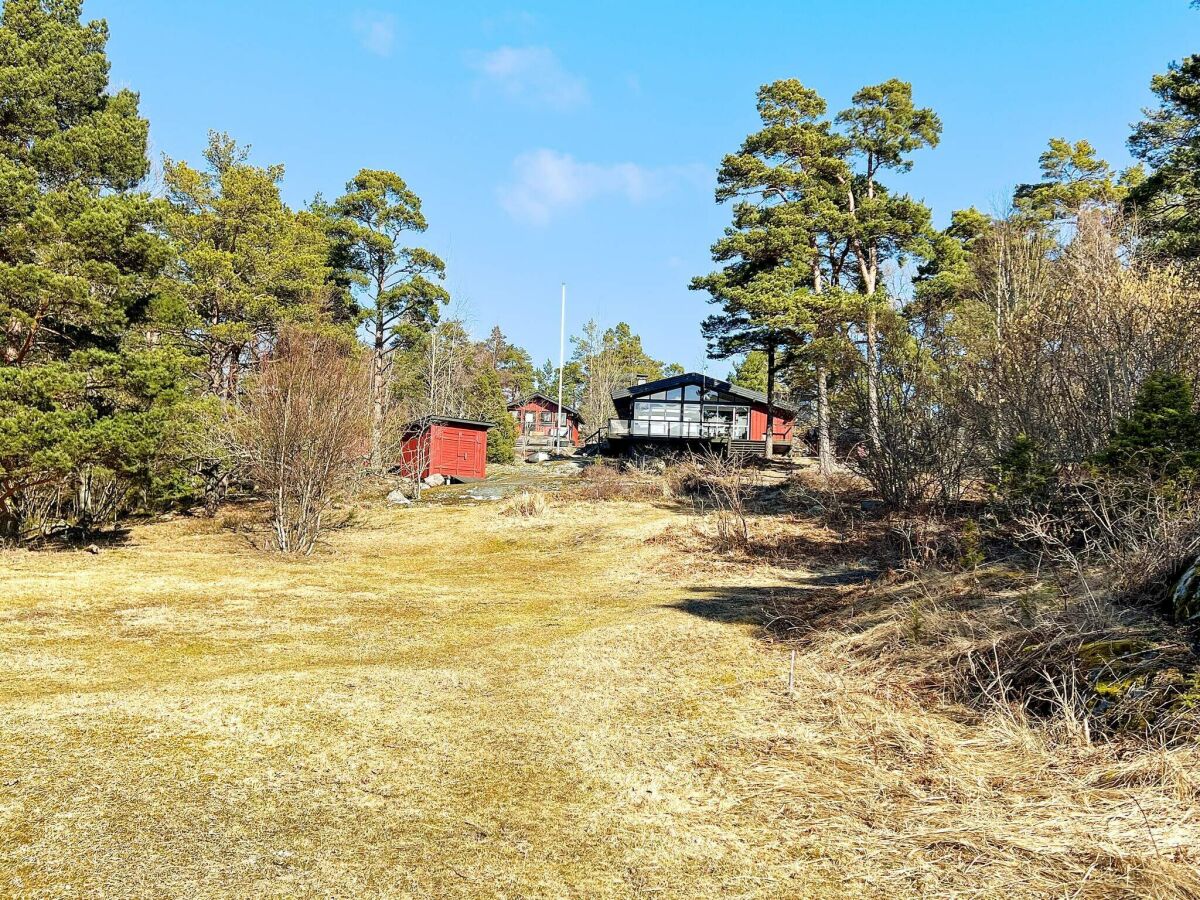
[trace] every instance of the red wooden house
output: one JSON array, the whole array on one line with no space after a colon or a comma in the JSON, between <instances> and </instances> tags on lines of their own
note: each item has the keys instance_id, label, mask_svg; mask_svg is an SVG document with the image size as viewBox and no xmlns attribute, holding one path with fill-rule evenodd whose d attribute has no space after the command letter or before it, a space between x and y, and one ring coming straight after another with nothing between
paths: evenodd
<instances>
[{"instance_id":1,"label":"red wooden house","mask_svg":"<svg viewBox=\"0 0 1200 900\"><path fill-rule=\"evenodd\" d=\"M444 416L428 416L409 423L402 434L400 468L402 475L423 479L434 474L458 481L483 480L486 476L486 465L488 430L496 426L492 423Z\"/></svg>"},{"instance_id":2,"label":"red wooden house","mask_svg":"<svg viewBox=\"0 0 1200 900\"><path fill-rule=\"evenodd\" d=\"M527 445L553 444L558 431L557 415L559 408L556 400L541 393L535 393L511 404L507 407L517 424L518 434ZM562 408L564 422L561 436L564 444L579 446L583 419L578 411L564 404Z\"/></svg>"}]
</instances>

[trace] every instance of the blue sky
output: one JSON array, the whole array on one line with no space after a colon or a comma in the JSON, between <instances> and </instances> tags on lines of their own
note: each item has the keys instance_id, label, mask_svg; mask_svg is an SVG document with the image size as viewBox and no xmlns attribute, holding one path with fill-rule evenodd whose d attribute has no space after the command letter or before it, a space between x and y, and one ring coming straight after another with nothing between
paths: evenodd
<instances>
[{"instance_id":1,"label":"blue sky","mask_svg":"<svg viewBox=\"0 0 1200 900\"><path fill-rule=\"evenodd\" d=\"M707 250L729 217L712 199L716 165L755 125L754 92L761 83L792 76L815 88L838 110L858 87L894 76L913 82L916 101L934 108L945 124L941 146L919 154L903 188L930 204L939 224L959 207L999 208L1016 183L1037 177L1037 158L1049 137L1088 138L1114 165L1125 166L1128 127L1151 100L1148 79L1171 61L1200 50L1200 15L1183 0L1059 0L1040 2L766 2L420 3L377 0L367 3L86 0L85 15L109 20L113 83L140 91L155 154L196 161L211 127L252 145L255 162L286 164L285 197L298 206L319 192L333 198L359 167L394 169L422 197L430 228L421 242L446 258L449 288L481 335L495 323L539 361L557 355L559 282L568 282L568 329L575 330L587 319L630 322L653 355L697 369L706 365L698 323L709 310L702 296L687 289L688 278L711 268Z\"/></svg>"}]
</instances>

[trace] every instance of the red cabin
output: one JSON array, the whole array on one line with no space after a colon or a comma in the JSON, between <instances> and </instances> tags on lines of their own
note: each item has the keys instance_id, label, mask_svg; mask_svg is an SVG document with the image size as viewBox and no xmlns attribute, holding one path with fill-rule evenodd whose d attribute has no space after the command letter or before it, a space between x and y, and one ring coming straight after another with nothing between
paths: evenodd
<instances>
[{"instance_id":1,"label":"red cabin","mask_svg":"<svg viewBox=\"0 0 1200 900\"><path fill-rule=\"evenodd\" d=\"M556 400L541 393L534 393L523 399L508 405L508 409L517 424L519 437L529 446L542 445L552 445L558 430L557 414L559 409ZM578 446L583 419L579 412L563 404L562 410L564 420L562 436L563 442L572 446Z\"/></svg>"},{"instance_id":2,"label":"red cabin","mask_svg":"<svg viewBox=\"0 0 1200 900\"><path fill-rule=\"evenodd\" d=\"M459 481L483 480L486 476L486 464L488 431L495 427L493 423L449 417L430 416L408 423L402 436L400 469L405 476L423 479L435 474Z\"/></svg>"}]
</instances>

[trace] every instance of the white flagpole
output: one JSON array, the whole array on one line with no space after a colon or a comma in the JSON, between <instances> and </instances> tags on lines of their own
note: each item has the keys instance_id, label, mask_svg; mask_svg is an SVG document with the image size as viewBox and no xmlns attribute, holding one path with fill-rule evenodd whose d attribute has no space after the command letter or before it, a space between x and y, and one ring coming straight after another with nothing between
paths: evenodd
<instances>
[{"instance_id":1,"label":"white flagpole","mask_svg":"<svg viewBox=\"0 0 1200 900\"><path fill-rule=\"evenodd\" d=\"M561 286L560 338L559 378L558 393L558 408L557 413L558 427L556 431L555 446L557 450L561 450L560 441L564 423L563 404L563 373L565 346L565 313L566 287L564 282Z\"/></svg>"}]
</instances>

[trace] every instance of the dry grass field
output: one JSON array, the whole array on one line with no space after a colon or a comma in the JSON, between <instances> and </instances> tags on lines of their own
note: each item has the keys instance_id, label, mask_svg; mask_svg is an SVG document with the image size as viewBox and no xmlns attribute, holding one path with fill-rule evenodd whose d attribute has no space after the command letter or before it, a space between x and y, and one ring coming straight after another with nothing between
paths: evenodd
<instances>
[{"instance_id":1,"label":"dry grass field","mask_svg":"<svg viewBox=\"0 0 1200 900\"><path fill-rule=\"evenodd\" d=\"M788 648L763 636L761 607L775 590L819 589L821 578L797 568L752 567L713 559L688 514L664 504L557 500L528 516L504 515L503 504L435 505L369 513L311 558L295 560L258 552L216 522L182 518L135 528L126 543L99 552L0 552L0 893L16 896L807 897L1200 897L1192 853L1199 835L1193 757L1176 750L1130 756L1104 745L1065 742L1010 715L977 715L941 701L910 674L888 668L888 648L904 640L903 613L882 610L801 645L794 694L787 693Z\"/></svg>"}]
</instances>

